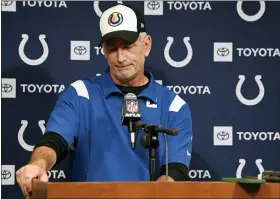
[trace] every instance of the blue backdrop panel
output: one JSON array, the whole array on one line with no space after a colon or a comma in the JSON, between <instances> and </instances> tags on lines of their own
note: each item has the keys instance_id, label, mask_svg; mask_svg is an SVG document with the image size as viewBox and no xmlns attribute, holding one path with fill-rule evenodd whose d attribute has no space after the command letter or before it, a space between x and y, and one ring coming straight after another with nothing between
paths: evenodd
<instances>
[{"instance_id":1,"label":"blue backdrop panel","mask_svg":"<svg viewBox=\"0 0 280 199\"><path fill-rule=\"evenodd\" d=\"M280 33L279 16L280 2L189 2L138 1L129 3L137 7L145 16L148 32L153 38L153 47L150 55L146 61L146 69L151 70L158 81L183 98L191 107L193 123L193 151L189 176L195 181L217 181L224 177L239 177L258 174L264 170L280 170L280 160L279 156L280 146L279 123L280 99ZM2 182L3 198L16 198L21 194L18 186L15 182L15 171L27 163L34 145L42 134L50 114L60 92L73 81L102 73L108 66L98 45L100 37L99 32L99 15L108 7L117 3L116 1L106 2L27 1L23 2L2 1L2 134ZM49 181L68 181L71 169L71 153L66 159L49 173Z\"/></svg>"}]
</instances>

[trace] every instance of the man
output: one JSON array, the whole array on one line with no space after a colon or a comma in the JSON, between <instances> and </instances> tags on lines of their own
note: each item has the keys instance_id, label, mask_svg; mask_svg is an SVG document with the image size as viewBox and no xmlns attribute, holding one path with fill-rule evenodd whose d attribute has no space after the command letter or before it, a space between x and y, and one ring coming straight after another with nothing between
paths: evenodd
<instances>
[{"instance_id":1,"label":"man","mask_svg":"<svg viewBox=\"0 0 280 199\"><path fill-rule=\"evenodd\" d=\"M62 92L52 112L44 134L34 149L29 163L21 168L16 173L16 177L24 195L28 196L32 189L32 179L37 177L41 180L47 182L48 178L46 172L64 159L71 147L75 146L75 157L73 161L72 181L149 181L149 156L148 149L143 148L140 144L140 137L143 133L143 129L139 133L135 150L131 149L130 136L127 126L121 124L121 108L125 93L134 93L141 102L142 122L150 124L159 124L166 128L176 128L180 131L178 136L167 136L169 153L168 157L169 165L168 181L183 181L188 179L188 170L192 145L192 122L189 107L185 101L163 86L157 83L152 74L144 70L145 57L149 55L152 45L152 39L146 32L146 25L141 14L133 7L119 4L106 10L100 18L101 43L103 47L104 55L108 62L109 70L100 76L74 82ZM165 163L164 136L159 134L160 145L158 149L158 181L165 181Z\"/></svg>"}]
</instances>

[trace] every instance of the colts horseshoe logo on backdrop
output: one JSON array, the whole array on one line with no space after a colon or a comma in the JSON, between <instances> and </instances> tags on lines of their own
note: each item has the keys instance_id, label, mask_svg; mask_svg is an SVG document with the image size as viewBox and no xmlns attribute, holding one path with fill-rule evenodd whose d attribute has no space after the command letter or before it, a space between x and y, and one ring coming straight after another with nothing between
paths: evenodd
<instances>
[{"instance_id":1,"label":"colts horseshoe logo on backdrop","mask_svg":"<svg viewBox=\"0 0 280 199\"><path fill-rule=\"evenodd\" d=\"M236 174L236 178L242 178L242 172L244 167L246 163L246 160L244 159L239 159L239 163L240 163L237 169ZM255 163L259 171L259 173L261 173L265 170L264 169L262 165L262 159L256 159Z\"/></svg>"},{"instance_id":2,"label":"colts horseshoe logo on backdrop","mask_svg":"<svg viewBox=\"0 0 280 199\"><path fill-rule=\"evenodd\" d=\"M181 61L175 61L171 58L169 53L171 45L173 44L174 38L172 37L167 37L167 41L168 41L165 47L164 52L164 56L166 60L170 65L174 67L179 68L186 66L191 60L193 55L193 52L192 47L189 41L190 41L190 37L184 37L183 42L184 40L184 44L185 44L188 51L188 53L185 59Z\"/></svg>"},{"instance_id":3,"label":"colts horseshoe logo on backdrop","mask_svg":"<svg viewBox=\"0 0 280 199\"><path fill-rule=\"evenodd\" d=\"M250 15L245 14L242 8L243 1L238 1L237 4L237 11L240 17L244 20L250 22L252 22L256 21L262 17L265 11L266 7L266 5L264 1L259 1L260 5L260 10L254 15L248 16Z\"/></svg>"},{"instance_id":4,"label":"colts horseshoe logo on backdrop","mask_svg":"<svg viewBox=\"0 0 280 199\"><path fill-rule=\"evenodd\" d=\"M22 120L21 123L22 124L19 130L18 135L18 139L19 143L23 148L24 149L28 151L32 152L34 148L34 144L33 146L26 143L23 138L23 135L27 126L28 126L28 121L26 120ZM38 120L38 125L40 128L42 132L43 135L45 131L45 125L44 127L45 122L44 120L40 120L39 122Z\"/></svg>"},{"instance_id":5,"label":"colts horseshoe logo on backdrop","mask_svg":"<svg viewBox=\"0 0 280 199\"><path fill-rule=\"evenodd\" d=\"M94 9L96 13L100 18L103 12L100 10L99 5L99 1L94 1L93 4ZM122 1L117 1L118 4L122 4Z\"/></svg>"},{"instance_id":6,"label":"colts horseshoe logo on backdrop","mask_svg":"<svg viewBox=\"0 0 280 199\"><path fill-rule=\"evenodd\" d=\"M23 61L27 64L33 66L39 65L43 63L47 58L49 53L49 50L48 45L45 40L46 36L43 34L39 35L39 40L42 45L43 49L43 54L37 59L31 59L26 56L24 50L24 48L29 38L30 37L26 34L22 34L22 38L23 38L21 42L20 41L19 50L18 48L19 55L22 60Z\"/></svg>"},{"instance_id":7,"label":"colts horseshoe logo on backdrop","mask_svg":"<svg viewBox=\"0 0 280 199\"><path fill-rule=\"evenodd\" d=\"M263 83L261 81L261 75L257 75L256 74L255 79L259 88L259 92L258 96L254 99L249 100L244 98L242 94L241 93L241 88L245 80L245 76L243 75L239 75L239 82L237 83L236 90L236 95L239 101L243 103L243 104L248 106L252 106L257 104L263 99L265 91Z\"/></svg>"}]
</instances>

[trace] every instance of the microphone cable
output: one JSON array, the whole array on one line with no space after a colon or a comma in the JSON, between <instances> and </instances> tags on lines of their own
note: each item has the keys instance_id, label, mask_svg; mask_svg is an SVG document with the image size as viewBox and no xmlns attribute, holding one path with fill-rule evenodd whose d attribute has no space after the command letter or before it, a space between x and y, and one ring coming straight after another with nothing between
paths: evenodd
<instances>
[{"instance_id":1,"label":"microphone cable","mask_svg":"<svg viewBox=\"0 0 280 199\"><path fill-rule=\"evenodd\" d=\"M168 181L168 143L166 133L163 133L165 142L165 152L166 156L165 154L166 160L165 158L166 166L166 181Z\"/></svg>"}]
</instances>

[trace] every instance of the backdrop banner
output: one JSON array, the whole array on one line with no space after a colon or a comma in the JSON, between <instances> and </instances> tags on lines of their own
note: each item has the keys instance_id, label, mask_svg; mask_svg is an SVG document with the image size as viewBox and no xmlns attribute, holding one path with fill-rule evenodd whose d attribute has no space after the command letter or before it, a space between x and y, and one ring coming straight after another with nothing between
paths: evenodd
<instances>
[{"instance_id":1,"label":"backdrop banner","mask_svg":"<svg viewBox=\"0 0 280 199\"><path fill-rule=\"evenodd\" d=\"M280 11L280 2L244 2L240 1L236 2L146 1L125 2L119 1L102 2L94 1L73 2L67 1L1 1L2 5L2 125L2 198L18 198L22 195L15 179L15 171L27 163L34 147L43 133L51 112L60 93L71 83L77 80L101 74L109 66L104 58L102 49L98 46L100 38L99 25L99 17L105 9L118 3L129 3L137 7L145 16L147 31L152 37L153 44L151 54L146 60L145 68L153 73L157 81L182 97L190 106L193 122L193 149L189 176L194 181L220 181L222 177L233 177L256 176L264 170L280 170L280 123L279 119L280 103ZM71 169L71 153L63 162L48 172L50 181L69 181Z\"/></svg>"}]
</instances>

